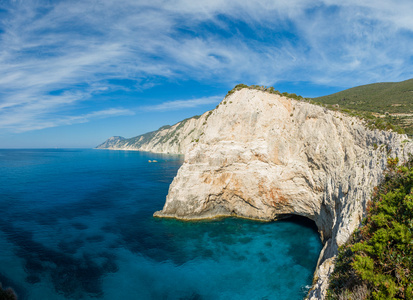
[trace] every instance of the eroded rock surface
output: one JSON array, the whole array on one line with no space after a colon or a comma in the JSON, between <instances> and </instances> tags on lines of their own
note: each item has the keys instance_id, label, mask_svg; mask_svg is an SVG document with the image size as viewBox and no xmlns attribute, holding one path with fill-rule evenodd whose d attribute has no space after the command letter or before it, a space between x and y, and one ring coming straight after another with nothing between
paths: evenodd
<instances>
[{"instance_id":1,"label":"eroded rock surface","mask_svg":"<svg viewBox=\"0 0 413 300\"><path fill-rule=\"evenodd\" d=\"M171 185L163 210L155 213L156 217L171 217L181 219L200 219L221 216L236 216L264 220L274 220L285 215L294 214L305 216L315 221L324 245L320 256L315 278L316 282L308 298L323 300L328 279L338 247L346 242L350 235L359 225L364 213L372 190L382 179L388 156L397 157L403 162L413 150L413 145L406 136L390 132L366 129L361 120L311 104L255 90L243 89L227 97L201 124L198 142L194 142L186 148L185 161Z\"/></svg>"}]
</instances>

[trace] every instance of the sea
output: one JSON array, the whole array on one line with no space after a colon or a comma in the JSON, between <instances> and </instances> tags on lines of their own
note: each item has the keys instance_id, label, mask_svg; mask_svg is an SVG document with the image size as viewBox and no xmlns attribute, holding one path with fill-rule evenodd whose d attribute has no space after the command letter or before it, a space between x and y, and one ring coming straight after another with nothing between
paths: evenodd
<instances>
[{"instance_id":1,"label":"sea","mask_svg":"<svg viewBox=\"0 0 413 300\"><path fill-rule=\"evenodd\" d=\"M13 287L20 300L67 299L187 299L278 299L298 300L305 297L311 284L317 261L322 245L314 222L299 217L273 222L261 222L232 218L193 222L154 218L153 213L163 207L169 186L183 161L183 156L157 154L134 151L118 151L87 149L5 149L0 152L0 281L4 287Z\"/></svg>"}]
</instances>

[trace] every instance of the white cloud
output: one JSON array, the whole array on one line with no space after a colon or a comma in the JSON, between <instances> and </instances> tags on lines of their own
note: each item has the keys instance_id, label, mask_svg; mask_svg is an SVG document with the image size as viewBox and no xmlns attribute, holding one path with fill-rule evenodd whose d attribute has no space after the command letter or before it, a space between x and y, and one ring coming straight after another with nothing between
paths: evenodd
<instances>
[{"instance_id":1,"label":"white cloud","mask_svg":"<svg viewBox=\"0 0 413 300\"><path fill-rule=\"evenodd\" d=\"M0 128L5 128L13 132L22 132L43 129L52 127L69 125L89 122L92 120L110 117L130 115L134 115L135 113L128 109L114 108L97 111L81 115L69 116L59 116L53 115L53 117L47 116L50 115L44 112L35 113L32 109L27 109L20 111L13 112L13 114L3 115L0 121Z\"/></svg>"},{"instance_id":2,"label":"white cloud","mask_svg":"<svg viewBox=\"0 0 413 300\"><path fill-rule=\"evenodd\" d=\"M270 85L281 81L302 81L343 87L378 81L401 80L412 77L411 54L413 47L413 2L409 0L358 1L308 0L275 1L267 0L244 1L240 0L217 0L201 1L183 0L123 1L106 0L102 1L54 1L48 4L40 1L17 1L2 5L6 11L0 20L0 108L1 126L16 128L26 118L47 127L63 124L52 115L59 115L95 95L117 89L117 85L108 83L112 79L127 79L136 81L138 90L156 84L150 78L189 79L207 82L220 82L230 85L240 82ZM169 102L176 109L191 101ZM67 90L56 96L50 96L51 91ZM151 107L167 107L167 102ZM26 130L31 126L21 126ZM66 117L70 121L70 113Z\"/></svg>"}]
</instances>

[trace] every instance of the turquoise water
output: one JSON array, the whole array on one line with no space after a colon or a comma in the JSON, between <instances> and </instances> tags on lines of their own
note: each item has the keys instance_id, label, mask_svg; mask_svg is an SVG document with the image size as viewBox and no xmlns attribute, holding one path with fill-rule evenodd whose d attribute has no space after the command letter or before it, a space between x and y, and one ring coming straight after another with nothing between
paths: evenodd
<instances>
[{"instance_id":1,"label":"turquoise water","mask_svg":"<svg viewBox=\"0 0 413 300\"><path fill-rule=\"evenodd\" d=\"M171 182L182 162L182 156L164 155L127 151L85 150L49 150L0 150L0 282L5 286L12 286L21 299L237 299L301 299L306 295L321 247L321 243L313 223L302 219L265 223L229 218L205 222L185 222L152 218L153 212L162 208ZM159 163L147 163L155 158Z\"/></svg>"}]
</instances>

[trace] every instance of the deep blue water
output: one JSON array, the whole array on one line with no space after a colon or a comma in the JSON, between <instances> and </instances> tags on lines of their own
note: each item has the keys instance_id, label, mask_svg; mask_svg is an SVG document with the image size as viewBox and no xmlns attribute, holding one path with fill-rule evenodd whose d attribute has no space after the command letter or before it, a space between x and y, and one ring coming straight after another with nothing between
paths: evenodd
<instances>
[{"instance_id":1,"label":"deep blue water","mask_svg":"<svg viewBox=\"0 0 413 300\"><path fill-rule=\"evenodd\" d=\"M0 281L5 286L12 286L21 299L207 299L303 299L311 282L321 244L313 223L302 219L264 223L230 218L203 222L185 222L152 218L153 212L162 208L171 182L182 162L182 156L163 155L129 151L37 149L33 150L0 150ZM155 158L159 163L147 163Z\"/></svg>"}]
</instances>

